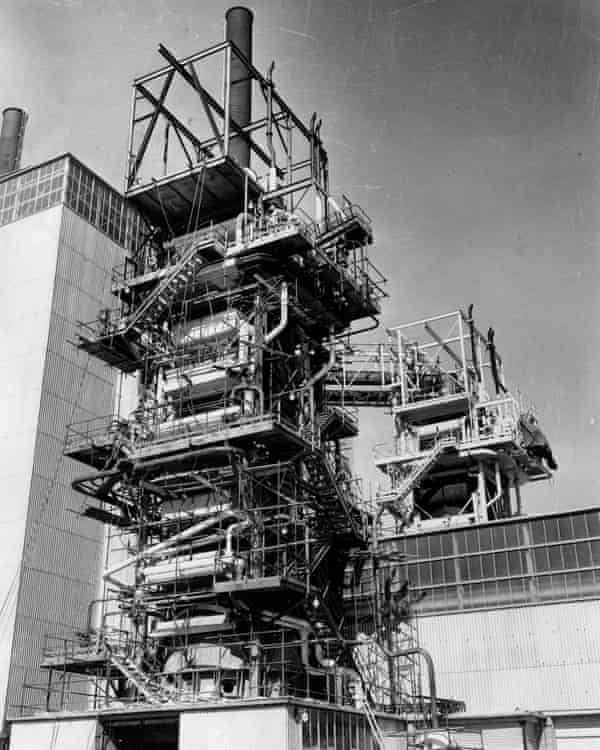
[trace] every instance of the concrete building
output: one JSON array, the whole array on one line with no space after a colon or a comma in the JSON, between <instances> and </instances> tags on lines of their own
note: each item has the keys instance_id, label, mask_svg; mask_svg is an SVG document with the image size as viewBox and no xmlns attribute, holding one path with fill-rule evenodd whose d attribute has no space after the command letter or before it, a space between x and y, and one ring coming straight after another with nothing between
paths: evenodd
<instances>
[{"instance_id":1,"label":"concrete building","mask_svg":"<svg viewBox=\"0 0 600 750\"><path fill-rule=\"evenodd\" d=\"M38 669L47 632L65 632L85 626L88 604L96 595L104 548L102 527L77 514L82 504L70 487L74 472L72 460L63 457L66 425L111 411L113 382L110 370L74 347L77 321L96 318L99 307L107 305L112 268L136 236L139 219L134 209L125 209L123 197L68 153L47 162L0 176L0 241L3 263L0 298L0 409L3 416L0 425L0 549L0 721L11 715L22 700L22 684L40 680Z\"/></svg>"}]
</instances>

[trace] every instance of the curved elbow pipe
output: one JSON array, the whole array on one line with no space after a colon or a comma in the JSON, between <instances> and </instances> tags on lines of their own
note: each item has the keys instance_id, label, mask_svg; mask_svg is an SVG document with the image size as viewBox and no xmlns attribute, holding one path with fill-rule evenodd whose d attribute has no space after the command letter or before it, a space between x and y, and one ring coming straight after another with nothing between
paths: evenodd
<instances>
[{"instance_id":1,"label":"curved elbow pipe","mask_svg":"<svg viewBox=\"0 0 600 750\"><path fill-rule=\"evenodd\" d=\"M304 387L307 388L311 387L328 374L335 364L336 348L332 338L329 343L329 359L308 381Z\"/></svg>"},{"instance_id":2,"label":"curved elbow pipe","mask_svg":"<svg viewBox=\"0 0 600 750\"><path fill-rule=\"evenodd\" d=\"M420 655L425 661L427 666L431 703L431 719L433 729L438 728L439 724L437 710L437 687L433 659L430 653L422 647L416 647L394 651L381 644L381 648L388 657L393 659L415 655Z\"/></svg>"},{"instance_id":3,"label":"curved elbow pipe","mask_svg":"<svg viewBox=\"0 0 600 750\"><path fill-rule=\"evenodd\" d=\"M338 665L334 659L325 657L323 651L323 646L318 642L314 642L314 652L315 658L320 667L327 671L335 673L362 684L361 678L358 672L351 668ZM315 634L312 626L308 621L296 620L295 624L298 628L301 641L301 659L303 666L310 667L310 655L309 636Z\"/></svg>"},{"instance_id":4,"label":"curved elbow pipe","mask_svg":"<svg viewBox=\"0 0 600 750\"><path fill-rule=\"evenodd\" d=\"M264 336L264 344L268 344L273 340L286 328L288 321L288 288L287 283L283 282L281 289L281 312L279 324Z\"/></svg>"},{"instance_id":5,"label":"curved elbow pipe","mask_svg":"<svg viewBox=\"0 0 600 750\"><path fill-rule=\"evenodd\" d=\"M232 557L233 541L233 536L239 534L243 530L250 526L250 520L245 520L238 523L234 523L227 528L226 533L225 554L224 552L225 557Z\"/></svg>"}]
</instances>

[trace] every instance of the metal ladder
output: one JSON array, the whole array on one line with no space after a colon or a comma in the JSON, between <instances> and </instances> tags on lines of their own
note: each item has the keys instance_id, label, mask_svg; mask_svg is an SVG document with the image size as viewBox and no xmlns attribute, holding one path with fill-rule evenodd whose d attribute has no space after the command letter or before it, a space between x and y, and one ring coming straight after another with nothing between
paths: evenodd
<instances>
[{"instance_id":1,"label":"metal ladder","mask_svg":"<svg viewBox=\"0 0 600 750\"><path fill-rule=\"evenodd\" d=\"M375 714L369 702L361 683L357 681L352 681L349 686L350 693L356 707L362 711L366 719L376 745L381 750L386 750L385 741L385 736L379 725Z\"/></svg>"}]
</instances>

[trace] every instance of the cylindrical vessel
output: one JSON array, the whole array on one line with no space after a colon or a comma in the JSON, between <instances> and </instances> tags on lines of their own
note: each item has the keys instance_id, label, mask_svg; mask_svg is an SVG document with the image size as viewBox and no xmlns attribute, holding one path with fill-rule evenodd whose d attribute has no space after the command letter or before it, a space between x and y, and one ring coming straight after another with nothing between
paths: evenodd
<instances>
[{"instance_id":1,"label":"cylindrical vessel","mask_svg":"<svg viewBox=\"0 0 600 750\"><path fill-rule=\"evenodd\" d=\"M239 127L246 127L251 121L252 79L245 65L232 50L231 61L229 97L230 95L230 117ZM252 63L252 34L253 14L251 10L242 6L236 6L230 8L226 13L226 41L232 41L248 61ZM241 167L250 167L250 148L248 142L236 134L235 128L231 128L231 139L229 149L229 155L235 159Z\"/></svg>"},{"instance_id":2,"label":"cylindrical vessel","mask_svg":"<svg viewBox=\"0 0 600 750\"><path fill-rule=\"evenodd\" d=\"M27 118L27 114L22 108L10 107L3 110L2 125L0 131L0 175L17 170L20 166L24 134Z\"/></svg>"}]
</instances>

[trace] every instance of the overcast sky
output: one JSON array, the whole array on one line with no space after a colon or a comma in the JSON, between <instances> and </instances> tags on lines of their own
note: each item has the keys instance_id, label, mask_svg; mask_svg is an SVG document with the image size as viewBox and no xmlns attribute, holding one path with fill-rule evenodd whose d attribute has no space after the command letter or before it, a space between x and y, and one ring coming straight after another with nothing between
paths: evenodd
<instances>
[{"instance_id":1,"label":"overcast sky","mask_svg":"<svg viewBox=\"0 0 600 750\"><path fill-rule=\"evenodd\" d=\"M537 404L538 414L554 446L560 467L554 483L525 491L526 507L533 512L597 504L600 479L596 467L599 428L598 241L600 77L600 4L595 0L258 0L251 5L255 11L255 63L263 70L276 59L275 81L280 92L306 120L315 109L323 119L322 135L330 156L333 192L345 192L362 205L375 222L374 259L390 280L382 322L392 325L474 304L481 330L493 323L508 376ZM163 64L155 49L160 41L182 56L221 40L226 3L192 0L3 0L0 10L0 106L23 105L31 114L23 164L33 163L69 150L116 186L122 188L132 78ZM371 478L369 443L385 440L391 433L391 421L364 419L364 437L357 452L358 466Z\"/></svg>"}]
</instances>

